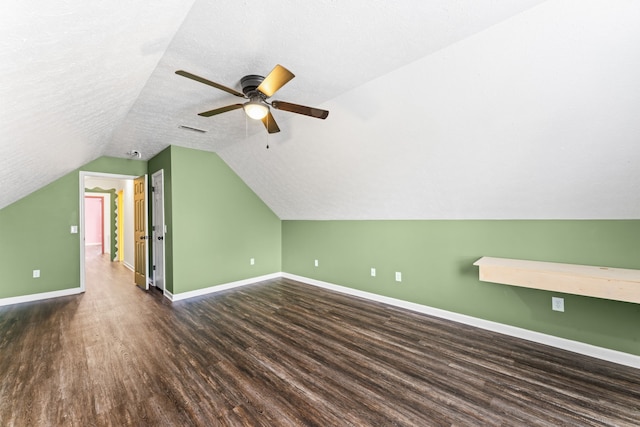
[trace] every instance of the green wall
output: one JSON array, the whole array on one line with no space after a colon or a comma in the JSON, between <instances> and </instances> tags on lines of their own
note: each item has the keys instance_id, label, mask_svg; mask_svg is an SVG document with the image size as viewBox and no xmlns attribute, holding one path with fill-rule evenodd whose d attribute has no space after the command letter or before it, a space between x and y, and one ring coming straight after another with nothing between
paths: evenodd
<instances>
[{"instance_id":1,"label":"green wall","mask_svg":"<svg viewBox=\"0 0 640 427\"><path fill-rule=\"evenodd\" d=\"M79 170L131 175L141 175L146 173L147 162L103 157L72 172L14 203L0 210L0 270L2 274L0 285L0 299L75 288L80 287L80 251L79 234L70 234L71 225L79 225ZM41 270L41 277L36 279L32 278L32 272L35 268Z\"/></svg>"},{"instance_id":2,"label":"green wall","mask_svg":"<svg viewBox=\"0 0 640 427\"><path fill-rule=\"evenodd\" d=\"M501 221L283 221L283 271L298 275L527 329L633 354L640 355L640 305L529 289L482 282L478 281L478 269L471 264L480 257L487 256L640 269L640 221ZM565 313L551 311L551 295L565 297ZM395 271L402 272L402 283L395 282ZM369 275L372 267L377 269L376 278ZM314 266L314 259L319 259L319 267Z\"/></svg>"},{"instance_id":3,"label":"green wall","mask_svg":"<svg viewBox=\"0 0 640 427\"><path fill-rule=\"evenodd\" d=\"M640 221L281 221L216 154L171 146L148 162L104 157L90 163L0 210L0 299L75 288L80 286L79 234L70 234L70 226L79 224L79 170L127 175L140 175L164 169L166 240L166 284L169 291L176 294L282 271L336 284L629 353L640 355L640 305L480 282L477 269L471 264L482 256L490 256L639 269L640 265ZM565 297L565 313L552 312L551 295ZM402 272L403 280L400 284L393 279L396 271ZM41 269L41 278L32 279L33 269ZM371 267L377 268L377 277L370 277ZM249 258L255 258L255 265L250 265Z\"/></svg>"},{"instance_id":4,"label":"green wall","mask_svg":"<svg viewBox=\"0 0 640 427\"><path fill-rule=\"evenodd\" d=\"M0 210L0 270L2 274L0 285L0 299L76 288L80 286L80 251L79 234L70 234L70 226L79 224L79 171L86 171L137 176L163 169L164 175L166 239L166 288L174 294L196 290L216 285L260 276L281 271L281 222L275 215L217 155L213 153L176 147L169 147L148 162L135 160L103 157L89 163L16 202ZM41 270L41 278L34 279L31 272L35 269ZM255 265L250 265L250 258L255 258Z\"/></svg>"},{"instance_id":5,"label":"green wall","mask_svg":"<svg viewBox=\"0 0 640 427\"><path fill-rule=\"evenodd\" d=\"M168 244L173 250L166 254L167 260L171 259L171 283L167 278L167 289L177 294L281 271L281 221L225 163L217 154L172 146L150 161L150 174L161 168L169 172L170 180L165 175L165 189L170 181L169 200L165 200L165 213L171 212L167 218ZM255 258L255 265L250 265L250 258Z\"/></svg>"}]
</instances>

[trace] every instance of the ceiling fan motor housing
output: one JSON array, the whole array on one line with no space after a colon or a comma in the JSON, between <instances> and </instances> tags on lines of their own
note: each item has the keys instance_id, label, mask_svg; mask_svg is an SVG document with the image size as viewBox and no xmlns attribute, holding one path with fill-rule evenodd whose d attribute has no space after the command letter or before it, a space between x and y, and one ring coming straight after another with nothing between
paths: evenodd
<instances>
[{"instance_id":1,"label":"ceiling fan motor housing","mask_svg":"<svg viewBox=\"0 0 640 427\"><path fill-rule=\"evenodd\" d=\"M251 98L249 99L259 96L263 99L266 97L257 90L257 89L264 79L264 76L254 75L248 75L241 78L240 82L242 87L242 90L246 97Z\"/></svg>"}]
</instances>

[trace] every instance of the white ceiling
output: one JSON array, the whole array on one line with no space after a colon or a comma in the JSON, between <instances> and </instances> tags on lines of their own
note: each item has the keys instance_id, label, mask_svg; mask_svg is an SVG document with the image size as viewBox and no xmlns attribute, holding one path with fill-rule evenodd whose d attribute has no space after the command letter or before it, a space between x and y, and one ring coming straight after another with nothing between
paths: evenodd
<instances>
[{"instance_id":1,"label":"white ceiling","mask_svg":"<svg viewBox=\"0 0 640 427\"><path fill-rule=\"evenodd\" d=\"M123 157L134 148L147 160L170 144L217 152L282 219L640 218L640 168L636 167L640 150L640 25L640 2L632 0L548 1L523 0L351 1L225 1L85 2L79 0L52 3L35 0L0 6L0 208L101 155ZM332 112L324 121L274 110L282 133L267 135L261 123L247 120L241 110L205 119L196 113L236 102L232 95L174 74L179 68L239 90L239 78L247 74L267 74L278 62L297 74L274 98L324 108ZM180 129L179 124L208 130L206 135Z\"/></svg>"}]
</instances>

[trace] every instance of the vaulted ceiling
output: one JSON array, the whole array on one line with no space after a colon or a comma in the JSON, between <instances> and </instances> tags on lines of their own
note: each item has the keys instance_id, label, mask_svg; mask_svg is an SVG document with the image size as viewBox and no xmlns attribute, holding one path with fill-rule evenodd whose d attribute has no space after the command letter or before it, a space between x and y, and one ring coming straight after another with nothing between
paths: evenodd
<instances>
[{"instance_id":1,"label":"vaulted ceiling","mask_svg":"<svg viewBox=\"0 0 640 427\"><path fill-rule=\"evenodd\" d=\"M138 149L147 160L170 144L217 152L282 219L640 218L640 38L640 2L632 0L519 0L349 1L321 0L313 2L247 0L103 2L29 0L0 5L0 209L99 156L128 157L126 153ZM180 68L239 90L239 79L246 74L266 74L278 63L297 74L274 98L330 110L326 121L276 110L272 111L282 131L273 135L238 110L205 119L196 113L238 102L232 95L174 74ZM207 130L204 134L183 129L181 125Z\"/></svg>"}]
</instances>

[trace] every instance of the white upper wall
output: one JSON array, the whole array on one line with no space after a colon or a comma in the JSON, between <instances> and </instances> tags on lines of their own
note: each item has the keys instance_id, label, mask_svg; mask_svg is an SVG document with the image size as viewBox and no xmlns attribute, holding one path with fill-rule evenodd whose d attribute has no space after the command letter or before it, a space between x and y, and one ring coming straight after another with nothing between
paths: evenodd
<instances>
[{"instance_id":1,"label":"white upper wall","mask_svg":"<svg viewBox=\"0 0 640 427\"><path fill-rule=\"evenodd\" d=\"M640 168L636 166L640 155L640 25L640 1L550 1L363 85L320 106L332 111L325 122L296 117L291 120L293 131L285 141L271 142L271 150L265 151L264 135L256 135L250 144L236 144L219 153L283 219L523 219L640 218Z\"/></svg>"}]
</instances>

